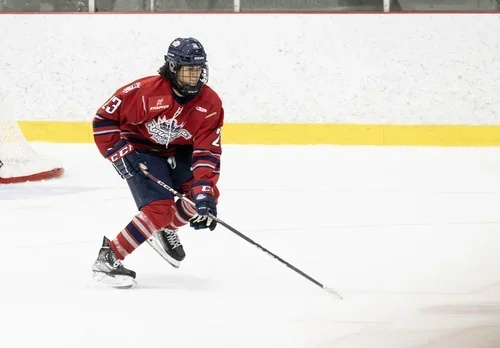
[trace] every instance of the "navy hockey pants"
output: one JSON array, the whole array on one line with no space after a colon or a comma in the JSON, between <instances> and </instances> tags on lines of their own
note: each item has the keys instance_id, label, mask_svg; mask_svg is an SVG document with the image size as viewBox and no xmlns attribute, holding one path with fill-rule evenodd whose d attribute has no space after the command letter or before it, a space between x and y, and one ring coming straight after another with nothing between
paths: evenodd
<instances>
[{"instance_id":1,"label":"navy hockey pants","mask_svg":"<svg viewBox=\"0 0 500 348\"><path fill-rule=\"evenodd\" d=\"M191 168L192 149L187 147L177 149L174 157L175 161L169 162L167 158L158 156L152 153L140 153L143 158L142 162L147 166L150 173L157 178L173 188L177 191L182 194L181 186L187 182L193 179ZM128 185L130 189L138 209L139 209L154 201L169 199L174 199L174 195L149 178L145 177L140 174L138 174L127 180Z\"/></svg>"}]
</instances>

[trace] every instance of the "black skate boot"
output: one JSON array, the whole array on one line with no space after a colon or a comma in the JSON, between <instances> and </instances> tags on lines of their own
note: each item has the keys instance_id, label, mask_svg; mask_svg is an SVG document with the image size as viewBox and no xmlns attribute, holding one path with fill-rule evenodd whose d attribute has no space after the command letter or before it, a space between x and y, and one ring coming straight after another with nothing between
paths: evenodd
<instances>
[{"instance_id":1,"label":"black skate boot","mask_svg":"<svg viewBox=\"0 0 500 348\"><path fill-rule=\"evenodd\" d=\"M114 288L125 289L131 288L136 282L135 280L136 276L135 272L124 267L114 252L109 246L109 241L105 236L97 259L92 266L93 277L95 281L103 283Z\"/></svg>"},{"instance_id":2,"label":"black skate boot","mask_svg":"<svg viewBox=\"0 0 500 348\"><path fill-rule=\"evenodd\" d=\"M177 230L170 230L165 228L156 232L152 237L148 239L148 243L168 262L175 268L179 268L181 262L185 257L185 253L182 245L177 234Z\"/></svg>"}]
</instances>

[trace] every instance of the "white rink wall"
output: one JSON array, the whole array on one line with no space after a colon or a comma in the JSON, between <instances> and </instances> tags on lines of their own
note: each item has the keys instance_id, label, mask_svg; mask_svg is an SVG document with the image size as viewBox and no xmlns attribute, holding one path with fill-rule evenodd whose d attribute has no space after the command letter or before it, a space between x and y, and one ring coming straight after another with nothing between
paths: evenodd
<instances>
[{"instance_id":1,"label":"white rink wall","mask_svg":"<svg viewBox=\"0 0 500 348\"><path fill-rule=\"evenodd\" d=\"M210 83L220 94L227 110L225 122L277 123L458 124L500 125L500 14L183 14L53 14L19 15L1 14L0 19L0 90L3 95L2 110L22 120L50 120L89 121L97 108L119 87L141 76L155 74L162 61L166 49L175 36L194 36L203 42L209 55Z\"/></svg>"}]
</instances>

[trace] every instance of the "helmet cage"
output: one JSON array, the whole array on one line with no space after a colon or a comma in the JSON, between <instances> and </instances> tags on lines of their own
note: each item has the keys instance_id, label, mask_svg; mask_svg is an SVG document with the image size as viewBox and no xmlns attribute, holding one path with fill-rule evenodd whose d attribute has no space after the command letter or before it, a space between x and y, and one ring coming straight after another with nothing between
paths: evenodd
<instances>
[{"instance_id":1,"label":"helmet cage","mask_svg":"<svg viewBox=\"0 0 500 348\"><path fill-rule=\"evenodd\" d=\"M199 93L202 87L208 83L209 75L209 71L207 63L205 62L202 64L194 64L190 61L186 60L185 64L181 64L176 62L170 57L166 55L166 61L168 65L168 69L169 75L171 82L174 87L181 95L186 96L191 96L195 95ZM201 72L198 80L196 85L179 85L179 72L183 66L202 66Z\"/></svg>"}]
</instances>

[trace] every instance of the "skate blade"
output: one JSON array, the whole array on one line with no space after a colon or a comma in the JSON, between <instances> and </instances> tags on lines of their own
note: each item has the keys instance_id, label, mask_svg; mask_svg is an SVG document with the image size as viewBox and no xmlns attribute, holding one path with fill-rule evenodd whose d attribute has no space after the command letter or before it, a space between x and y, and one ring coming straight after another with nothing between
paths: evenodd
<instances>
[{"instance_id":1,"label":"skate blade","mask_svg":"<svg viewBox=\"0 0 500 348\"><path fill-rule=\"evenodd\" d=\"M166 261L172 266L175 268L179 268L180 266L180 261L177 260L173 258L165 252L160 242L155 239L157 238L152 237L147 240L147 241L150 246Z\"/></svg>"},{"instance_id":2,"label":"skate blade","mask_svg":"<svg viewBox=\"0 0 500 348\"><path fill-rule=\"evenodd\" d=\"M136 283L135 279L129 276L119 275L111 276L105 273L97 271L93 271L93 279L98 283L104 284L109 287L120 289L128 289L135 285Z\"/></svg>"}]
</instances>

